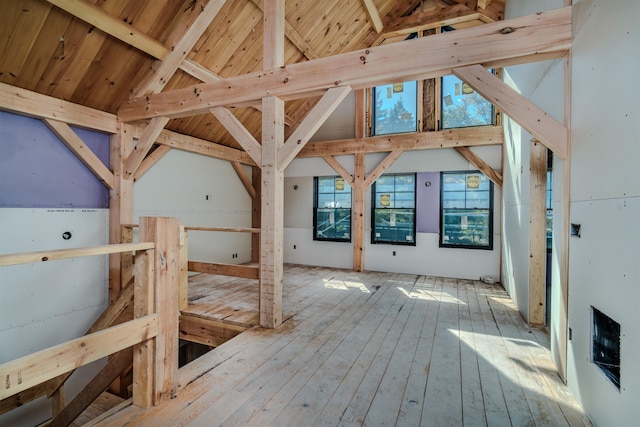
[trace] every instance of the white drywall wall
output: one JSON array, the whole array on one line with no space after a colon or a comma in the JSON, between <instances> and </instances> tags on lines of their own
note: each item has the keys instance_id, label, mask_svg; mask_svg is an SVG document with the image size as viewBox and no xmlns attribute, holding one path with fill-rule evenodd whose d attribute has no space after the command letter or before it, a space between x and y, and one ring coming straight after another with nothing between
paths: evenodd
<instances>
[{"instance_id":1,"label":"white drywall wall","mask_svg":"<svg viewBox=\"0 0 640 427\"><path fill-rule=\"evenodd\" d=\"M637 23L640 18L640 3L635 0L574 0L573 13L574 40L572 50L570 221L581 225L581 238L571 237L569 253L569 326L572 338L568 343L567 366L568 383L595 425L620 426L636 425L640 415L640 309L640 222L640 181L636 172L640 151L637 124L640 119L639 97L640 35ZM528 244L527 216L528 208L528 178L517 168L527 169L527 151L517 152L529 136L511 126L507 119L505 132L508 138L505 144L505 177L512 176L506 183L504 195L505 237L503 264L505 284L521 309L526 307L526 272ZM562 105L557 99L562 90L562 65L557 61L550 65L510 67L505 73L505 81L516 86L527 97L557 119L561 119ZM591 361L591 309L592 305L621 325L621 389L617 389ZM510 0L507 4L507 18L563 6L563 1L538 1ZM557 320L554 315L560 302L557 286L560 259L555 249L553 260L552 319L552 351L557 352L553 339L559 337ZM554 210L558 205L559 178L554 181ZM562 164L556 157L553 169L559 174ZM514 254L511 260L506 258L510 248ZM554 249L559 246L554 235Z\"/></svg>"},{"instance_id":2,"label":"white drywall wall","mask_svg":"<svg viewBox=\"0 0 640 427\"><path fill-rule=\"evenodd\" d=\"M178 217L185 226L234 227L251 227L251 199L229 162L176 150L172 150L134 184L134 222L138 222L139 216L161 216ZM194 261L219 262L238 264L251 261L251 237L249 233L189 231L189 259ZM246 171L250 177L251 171L247 167ZM238 257L232 258L236 252Z\"/></svg>"},{"instance_id":3,"label":"white drywall wall","mask_svg":"<svg viewBox=\"0 0 640 427\"><path fill-rule=\"evenodd\" d=\"M0 268L0 363L8 361L63 342L82 336L108 305L108 258L103 255ZM0 213L0 250L1 254L105 245L108 241L108 209L63 209L1 208ZM23 426L35 425L49 418L51 406L44 397L32 403L0 416L0 425ZM65 389L67 400L71 399L105 362L100 361L82 368L68 383ZM66 230L72 233L71 239L65 240L62 235Z\"/></svg>"},{"instance_id":4,"label":"white drywall wall","mask_svg":"<svg viewBox=\"0 0 640 427\"><path fill-rule=\"evenodd\" d=\"M571 198L571 222L581 224L581 238L572 237L570 243L569 286L569 327L573 330L568 349L568 383L597 425L625 426L636 425L640 417L640 300L640 182L636 171L640 154L640 139L638 135L640 84L639 80L640 58L640 34L638 23L640 16L640 2L633 0L574 1L576 9L574 27L578 29L573 43ZM617 390L590 360L591 337L590 306L596 307L621 325L621 390Z\"/></svg>"}]
</instances>

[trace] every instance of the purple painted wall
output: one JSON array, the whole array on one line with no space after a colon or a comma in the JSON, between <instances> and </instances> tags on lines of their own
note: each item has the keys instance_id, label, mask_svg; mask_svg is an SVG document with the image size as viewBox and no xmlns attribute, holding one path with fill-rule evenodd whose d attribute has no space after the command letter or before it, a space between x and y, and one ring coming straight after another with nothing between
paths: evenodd
<instances>
[{"instance_id":1,"label":"purple painted wall","mask_svg":"<svg viewBox=\"0 0 640 427\"><path fill-rule=\"evenodd\" d=\"M416 180L417 217L416 232L421 233L439 233L439 227L440 193L440 172L423 172L417 173ZM431 184L428 186L424 184L429 183Z\"/></svg>"},{"instance_id":2,"label":"purple painted wall","mask_svg":"<svg viewBox=\"0 0 640 427\"><path fill-rule=\"evenodd\" d=\"M109 208L109 191L95 176L47 127L41 120L0 111L0 208ZM74 128L75 132L83 141L102 161L108 167L109 165L109 135L83 129Z\"/></svg>"}]
</instances>

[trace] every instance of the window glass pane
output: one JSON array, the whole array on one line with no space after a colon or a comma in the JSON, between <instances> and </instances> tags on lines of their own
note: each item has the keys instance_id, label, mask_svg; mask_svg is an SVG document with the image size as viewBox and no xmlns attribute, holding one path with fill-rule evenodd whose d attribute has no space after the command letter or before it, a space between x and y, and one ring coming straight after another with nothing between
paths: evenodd
<instances>
[{"instance_id":1,"label":"window glass pane","mask_svg":"<svg viewBox=\"0 0 640 427\"><path fill-rule=\"evenodd\" d=\"M372 243L415 244L415 174L404 175L398 174L396 175L385 175L378 178L373 189L374 205L372 233Z\"/></svg>"},{"instance_id":2,"label":"window glass pane","mask_svg":"<svg viewBox=\"0 0 640 427\"><path fill-rule=\"evenodd\" d=\"M456 173L442 172L441 177L441 224L440 245L445 247L492 248L492 185L486 176L477 172L464 172Z\"/></svg>"},{"instance_id":3,"label":"window glass pane","mask_svg":"<svg viewBox=\"0 0 640 427\"><path fill-rule=\"evenodd\" d=\"M485 99L469 86L453 75L442 77L441 122L441 128L444 129L475 126L489 125L493 123L493 105Z\"/></svg>"},{"instance_id":4,"label":"window glass pane","mask_svg":"<svg viewBox=\"0 0 640 427\"><path fill-rule=\"evenodd\" d=\"M342 177L316 177L314 180L315 196L314 203L314 240L350 241L351 237L351 188Z\"/></svg>"},{"instance_id":5,"label":"window glass pane","mask_svg":"<svg viewBox=\"0 0 640 427\"><path fill-rule=\"evenodd\" d=\"M373 131L374 135L380 135L409 132L415 132L417 129L417 81L409 81L411 82L396 83L373 88L374 110L373 114L374 126Z\"/></svg>"}]
</instances>

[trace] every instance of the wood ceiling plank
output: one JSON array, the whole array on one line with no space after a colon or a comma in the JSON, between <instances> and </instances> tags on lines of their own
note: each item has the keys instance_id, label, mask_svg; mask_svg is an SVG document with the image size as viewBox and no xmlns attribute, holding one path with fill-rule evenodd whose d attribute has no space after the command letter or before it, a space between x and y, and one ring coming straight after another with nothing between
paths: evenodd
<instances>
[{"instance_id":1,"label":"wood ceiling plank","mask_svg":"<svg viewBox=\"0 0 640 427\"><path fill-rule=\"evenodd\" d=\"M304 147L309 140L351 91L350 87L347 86L343 87L331 88L327 92L302 121L285 143L278 151L278 165L279 169L284 171L289 164Z\"/></svg>"},{"instance_id":2,"label":"wood ceiling plank","mask_svg":"<svg viewBox=\"0 0 640 427\"><path fill-rule=\"evenodd\" d=\"M38 49L32 49L23 67L20 71L15 82L16 86L24 88L35 88L43 75L49 63L59 52L61 48L60 42L60 38L69 26L73 18L68 13L52 7L45 23L38 35L38 37L34 45ZM0 59L0 63L4 61Z\"/></svg>"},{"instance_id":3,"label":"wood ceiling plank","mask_svg":"<svg viewBox=\"0 0 640 427\"><path fill-rule=\"evenodd\" d=\"M569 132L567 128L523 96L519 94L480 65L474 65L466 67L453 69L453 73L465 82L504 113L515 121L544 144L548 148L563 159L567 158Z\"/></svg>"},{"instance_id":4,"label":"wood ceiling plank","mask_svg":"<svg viewBox=\"0 0 640 427\"><path fill-rule=\"evenodd\" d=\"M361 0L361 2L369 20L369 22L373 28L377 33L381 32L383 28L383 23L380 14L377 9L373 1L374 0Z\"/></svg>"},{"instance_id":5,"label":"wood ceiling plank","mask_svg":"<svg viewBox=\"0 0 640 427\"><path fill-rule=\"evenodd\" d=\"M9 42L1 53L3 66L2 70L3 72L2 81L8 83L14 83L23 68L30 53L34 47L39 34L43 27L51 10L51 6L40 1L36 0L26 2L22 7L15 22L15 26L9 38Z\"/></svg>"},{"instance_id":6,"label":"wood ceiling plank","mask_svg":"<svg viewBox=\"0 0 640 427\"><path fill-rule=\"evenodd\" d=\"M99 29L105 33L122 41L158 59L164 59L169 52L161 43L115 17L107 13L100 7L82 0L46 0L50 3L66 11L81 20Z\"/></svg>"},{"instance_id":7,"label":"wood ceiling plank","mask_svg":"<svg viewBox=\"0 0 640 427\"><path fill-rule=\"evenodd\" d=\"M297 156L298 158L311 157L319 157L327 155L334 156L361 153L371 153L390 152L396 149L400 149L404 151L447 148L452 148L458 146L475 146L498 145L503 143L504 137L502 127L492 126L472 128L463 128L432 132L424 132L349 139L308 143L305 147Z\"/></svg>"},{"instance_id":8,"label":"wood ceiling plank","mask_svg":"<svg viewBox=\"0 0 640 427\"><path fill-rule=\"evenodd\" d=\"M90 150L82 140L66 123L50 119L42 119L47 126L79 159L108 189L114 190L114 177L112 172L104 164L93 151Z\"/></svg>"},{"instance_id":9,"label":"wood ceiling plank","mask_svg":"<svg viewBox=\"0 0 640 427\"><path fill-rule=\"evenodd\" d=\"M316 59L320 57L317 54L313 49L291 24L285 18L285 35L293 44L306 58L311 59ZM264 12L264 0L250 0L263 12Z\"/></svg>"},{"instance_id":10,"label":"wood ceiling plank","mask_svg":"<svg viewBox=\"0 0 640 427\"><path fill-rule=\"evenodd\" d=\"M262 157L262 148L260 144L238 119L234 116L232 112L223 107L216 107L210 110L211 112L244 149L246 151L256 164L260 164Z\"/></svg>"},{"instance_id":11,"label":"wood ceiling plank","mask_svg":"<svg viewBox=\"0 0 640 427\"><path fill-rule=\"evenodd\" d=\"M379 36L373 43L374 46L380 44L383 40L401 35L408 35L412 33L440 27L448 25L452 25L471 20L475 20L479 18L480 14L462 4L455 5L426 12L416 13L399 19L386 26L387 31L383 32Z\"/></svg>"},{"instance_id":12,"label":"wood ceiling plank","mask_svg":"<svg viewBox=\"0 0 640 427\"><path fill-rule=\"evenodd\" d=\"M157 116L176 117L201 113L213 107L259 99L268 96L297 95L302 96L311 91L329 87L350 85L355 89L402 80L431 78L449 74L454 66L478 64L505 65L537 60L545 54L561 56L571 47L571 7L517 18L511 20L405 42L309 61L227 79L218 82L204 83L193 87L151 95L145 98L138 98L125 102L119 110L119 116L126 122L146 119ZM499 31L507 27L512 31L503 34Z\"/></svg>"},{"instance_id":13,"label":"wood ceiling plank","mask_svg":"<svg viewBox=\"0 0 640 427\"><path fill-rule=\"evenodd\" d=\"M460 154L468 161L489 178L494 184L500 188L502 188L503 179L501 174L496 171L490 166L468 147L454 147L455 150Z\"/></svg>"},{"instance_id":14,"label":"wood ceiling plank","mask_svg":"<svg viewBox=\"0 0 640 427\"><path fill-rule=\"evenodd\" d=\"M30 91L5 84L0 82L0 109L33 117L51 119L82 127L110 133L116 133L119 126L115 115Z\"/></svg>"},{"instance_id":15,"label":"wood ceiling plank","mask_svg":"<svg viewBox=\"0 0 640 427\"><path fill-rule=\"evenodd\" d=\"M163 57L161 61L154 64L152 70L142 82L138 88L134 91L133 96L140 96L161 91L204 32L224 5L227 0L211 0L201 9L195 9L197 15L188 14L184 15L181 19L191 24L186 32L182 32L177 36L171 35L174 39L179 38L179 40L172 45L169 53Z\"/></svg>"}]
</instances>

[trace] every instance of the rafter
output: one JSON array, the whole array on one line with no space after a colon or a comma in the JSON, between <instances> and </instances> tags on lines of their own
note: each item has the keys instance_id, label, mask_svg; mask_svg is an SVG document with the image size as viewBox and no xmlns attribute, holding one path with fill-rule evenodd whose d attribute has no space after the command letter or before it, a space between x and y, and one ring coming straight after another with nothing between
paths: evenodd
<instances>
[{"instance_id":1,"label":"rafter","mask_svg":"<svg viewBox=\"0 0 640 427\"><path fill-rule=\"evenodd\" d=\"M307 59L316 59L320 57L306 41L302 35L285 19L285 35ZM264 0L251 0L254 5L255 5L264 13Z\"/></svg>"},{"instance_id":2,"label":"rafter","mask_svg":"<svg viewBox=\"0 0 640 427\"><path fill-rule=\"evenodd\" d=\"M472 20L479 19L480 15L479 13L462 4L455 5L446 7L441 9L437 9L426 12L419 12L399 19L387 26L387 31L380 34L373 44L373 46L379 45L385 39L405 34L407 35L412 33L440 27L448 25L453 25Z\"/></svg>"},{"instance_id":3,"label":"rafter","mask_svg":"<svg viewBox=\"0 0 640 427\"><path fill-rule=\"evenodd\" d=\"M500 22L404 42L339 55L243 75L219 81L152 95L127 101L119 108L119 115L124 122L149 119L158 116L181 117L198 114L217 106L222 106L237 102L247 102L270 96L294 95L301 97L324 88L350 85L355 89L403 80L431 78L450 74L452 67L479 64L489 67L512 65L563 56L571 45L571 8L568 7Z\"/></svg>"},{"instance_id":4,"label":"rafter","mask_svg":"<svg viewBox=\"0 0 640 427\"><path fill-rule=\"evenodd\" d=\"M185 15L182 19L185 25L178 25L170 37L171 48L169 53L161 60L155 63L150 72L134 91L133 96L141 96L152 93L160 92L169 81L180 65L185 59L195 44L208 27L220 10L225 5L226 0L211 0L201 8L193 8L191 13L197 13L195 19L189 14Z\"/></svg>"},{"instance_id":5,"label":"rafter","mask_svg":"<svg viewBox=\"0 0 640 427\"><path fill-rule=\"evenodd\" d=\"M470 67L456 68L452 72L529 132L547 147L563 159L567 158L569 132L567 128L523 96L519 94L480 65L468 66Z\"/></svg>"},{"instance_id":6,"label":"rafter","mask_svg":"<svg viewBox=\"0 0 640 427\"><path fill-rule=\"evenodd\" d=\"M379 12L374 4L373 0L361 0L361 2L369 19L369 21L373 28L377 33L381 32L383 28L383 23Z\"/></svg>"}]
</instances>

